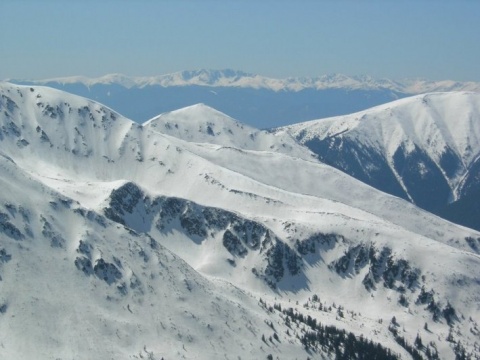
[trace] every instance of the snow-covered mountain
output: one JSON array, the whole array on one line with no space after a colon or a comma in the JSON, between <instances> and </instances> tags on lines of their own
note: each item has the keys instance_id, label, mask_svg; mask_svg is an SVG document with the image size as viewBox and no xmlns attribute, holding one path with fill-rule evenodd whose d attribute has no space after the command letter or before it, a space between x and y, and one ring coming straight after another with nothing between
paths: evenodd
<instances>
[{"instance_id":1,"label":"snow-covered mountain","mask_svg":"<svg viewBox=\"0 0 480 360\"><path fill-rule=\"evenodd\" d=\"M97 78L90 78L78 76L34 81L30 80L11 80L19 84L38 85L45 85L93 99L110 107L141 124L159 114L172 111L199 103L204 103L256 128L268 128L291 124L297 122L352 113L414 94L436 91L480 91L480 84L473 82L440 81L436 82L416 79L409 79L398 81L387 79L375 79L369 76L350 76L335 74L309 78L295 78L277 79L228 69L226 70L206 70L186 71L150 77L130 77L118 74L107 75Z\"/></svg>"},{"instance_id":2,"label":"snow-covered mountain","mask_svg":"<svg viewBox=\"0 0 480 360\"><path fill-rule=\"evenodd\" d=\"M321 160L381 190L411 201L421 207L468 226L480 229L480 218L476 202L464 203L480 195L480 94L472 92L452 92L420 95L386 104L372 109L350 115L302 123L276 130L277 134L289 133L319 156ZM450 210L451 202L456 210L461 205L463 216Z\"/></svg>"},{"instance_id":3,"label":"snow-covered mountain","mask_svg":"<svg viewBox=\"0 0 480 360\"><path fill-rule=\"evenodd\" d=\"M0 203L0 324L4 334L0 354L6 358L201 358L332 358L354 353L385 358L437 357L453 358L455 353L478 356L479 268L480 233L449 223L400 199L381 192L311 157L310 153L286 135L260 132L202 105L162 115L141 126L98 103L49 88L10 85L0 84L0 158L2 189Z\"/></svg>"},{"instance_id":4,"label":"snow-covered mountain","mask_svg":"<svg viewBox=\"0 0 480 360\"><path fill-rule=\"evenodd\" d=\"M196 104L196 105L160 115L144 123L143 128L173 136L189 142L205 143L246 150L278 152L305 159L312 159L316 156L305 147L300 146L296 140L290 135L286 133L282 133L277 135L265 130L260 130L239 122L225 114L203 104Z\"/></svg>"},{"instance_id":5,"label":"snow-covered mountain","mask_svg":"<svg viewBox=\"0 0 480 360\"><path fill-rule=\"evenodd\" d=\"M289 357L301 354L301 347L289 344L284 334L279 333L280 341L268 347L262 340L262 335L271 336L274 330L267 324L280 321L278 315L269 313L257 304L258 300L225 282L206 279L178 257L146 234L138 234L115 223L33 179L10 160L2 157L0 163L2 174L0 269L0 311L2 338L1 359L49 359L53 356L58 359L203 358L228 358L222 354L240 354L250 358L265 358L268 353L281 353Z\"/></svg>"},{"instance_id":6,"label":"snow-covered mountain","mask_svg":"<svg viewBox=\"0 0 480 360\"><path fill-rule=\"evenodd\" d=\"M463 82L446 80L442 81L430 81L423 79L405 79L401 80L379 79L364 75L360 76L350 76L342 74L330 74L317 77L292 77L281 79L272 78L230 69L219 70L199 69L201 70L185 71L155 76L143 77L126 76L121 74L111 74L96 78L90 78L82 76L75 76L32 81L39 86L48 83L75 84L82 84L89 87L100 84L105 85L116 84L127 88L157 85L162 87L181 86L191 86L232 87L266 89L276 91L299 91L307 89L313 89L318 90L339 88L353 90L364 89L387 89L397 92L415 94L437 91L480 91L480 83L474 82Z\"/></svg>"}]
</instances>

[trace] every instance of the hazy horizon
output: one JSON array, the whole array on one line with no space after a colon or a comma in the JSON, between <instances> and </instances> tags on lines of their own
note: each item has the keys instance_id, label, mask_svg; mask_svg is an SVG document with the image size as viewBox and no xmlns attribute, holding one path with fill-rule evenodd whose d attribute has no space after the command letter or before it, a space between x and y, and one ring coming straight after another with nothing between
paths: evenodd
<instances>
[{"instance_id":1,"label":"hazy horizon","mask_svg":"<svg viewBox=\"0 0 480 360\"><path fill-rule=\"evenodd\" d=\"M313 77L335 73L350 75L369 75L375 78L421 78L435 80L480 81L478 66L480 55L478 40L480 33L480 2L466 0L460 1L340 1L305 2L281 1L157 1L115 1L5 0L0 3L0 40L2 51L2 66L0 70L0 79L44 79L79 75L94 77L115 73L131 76L152 76L185 70L230 68L274 78L299 77Z\"/></svg>"}]
</instances>

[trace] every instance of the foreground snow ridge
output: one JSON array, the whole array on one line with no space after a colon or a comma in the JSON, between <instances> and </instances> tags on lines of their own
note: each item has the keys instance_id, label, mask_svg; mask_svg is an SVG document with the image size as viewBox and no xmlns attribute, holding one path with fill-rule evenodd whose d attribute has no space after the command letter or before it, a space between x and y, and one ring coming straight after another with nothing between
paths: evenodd
<instances>
[{"instance_id":1,"label":"foreground snow ridge","mask_svg":"<svg viewBox=\"0 0 480 360\"><path fill-rule=\"evenodd\" d=\"M282 359L377 358L388 359L478 357L479 266L480 233L443 220L403 200L381 192L317 160L313 152L298 143L290 133L261 131L247 126L209 107L198 105L158 116L141 127L99 103L48 88L0 83L0 299L1 358L74 359L120 358L125 359Z\"/></svg>"}]
</instances>

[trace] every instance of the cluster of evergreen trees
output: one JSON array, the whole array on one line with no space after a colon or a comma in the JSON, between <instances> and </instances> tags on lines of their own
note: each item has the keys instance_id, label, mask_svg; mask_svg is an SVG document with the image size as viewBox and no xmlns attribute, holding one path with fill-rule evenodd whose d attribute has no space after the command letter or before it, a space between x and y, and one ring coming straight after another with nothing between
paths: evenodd
<instances>
[{"instance_id":1,"label":"cluster of evergreen trees","mask_svg":"<svg viewBox=\"0 0 480 360\"><path fill-rule=\"evenodd\" d=\"M398 359L397 355L392 353L390 349L384 347L378 343L374 343L370 340L365 339L361 336L357 338L353 333L341 330L333 326L324 326L318 323L317 326L310 331L306 331L301 338L302 344L308 349L316 350L321 349L335 355L336 360L370 359L374 360L378 359L393 360Z\"/></svg>"},{"instance_id":2,"label":"cluster of evergreen trees","mask_svg":"<svg viewBox=\"0 0 480 360\"><path fill-rule=\"evenodd\" d=\"M282 309L281 305L276 303L272 306L260 299L260 303L271 312L277 311L283 315L283 320L303 345L307 351L314 352L322 351L328 353L332 359L341 360L378 359L387 360L400 358L398 354L393 353L390 349L365 338L330 325L324 325L309 315L305 315L291 307ZM414 360L439 360L438 352L434 343L424 344L418 333L413 345L409 343L398 331L399 325L393 316L388 328L397 343L409 353ZM452 343L452 348L455 354L455 360L473 360L472 354L468 353L461 343L454 340L451 330L446 340ZM322 303L316 293L303 307L332 313L332 307ZM453 325L453 319L458 319L454 310L449 303L442 312L450 327ZM344 318L344 310L342 306L333 305L338 317ZM426 302L432 303L431 295L422 290ZM427 323L425 323L425 330L429 332ZM274 339L280 341L275 332ZM295 327L301 330L295 332ZM287 330L287 336L292 334ZM352 312L352 317L357 314ZM273 342L271 336L269 341Z\"/></svg>"},{"instance_id":3,"label":"cluster of evergreen trees","mask_svg":"<svg viewBox=\"0 0 480 360\"><path fill-rule=\"evenodd\" d=\"M420 337L418 334L415 341L415 345L412 345L406 341L406 339L399 335L397 328L398 324L396 322L394 317L389 327L390 332L394 335L395 341L401 346L412 356L413 360L425 360L421 353L418 349L423 349L423 345ZM428 355L426 352L427 359L430 360L438 359L438 356L436 352L431 352L428 347Z\"/></svg>"},{"instance_id":4,"label":"cluster of evergreen trees","mask_svg":"<svg viewBox=\"0 0 480 360\"><path fill-rule=\"evenodd\" d=\"M294 311L293 308L283 309L280 304L274 304L272 308L261 300L259 301L271 311L275 310L283 314L286 326L292 327L292 323L303 324L305 329L298 337L305 348L311 352L322 351L331 354L333 359L342 360L359 360L363 359L380 360L395 360L399 358L397 354L392 353L390 349L384 347L380 344L364 338L362 336L358 337L354 334L343 329L339 329L334 326L324 325L309 315L306 316L299 312ZM315 302L319 301L318 297L315 295Z\"/></svg>"}]
</instances>

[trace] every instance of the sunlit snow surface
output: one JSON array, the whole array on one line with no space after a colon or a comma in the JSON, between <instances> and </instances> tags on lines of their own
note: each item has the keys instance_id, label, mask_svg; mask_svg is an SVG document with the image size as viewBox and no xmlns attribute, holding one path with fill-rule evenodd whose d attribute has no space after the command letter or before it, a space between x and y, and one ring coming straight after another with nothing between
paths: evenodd
<instances>
[{"instance_id":1,"label":"sunlit snow surface","mask_svg":"<svg viewBox=\"0 0 480 360\"><path fill-rule=\"evenodd\" d=\"M331 324L379 342L408 359L407 353L396 343L387 327L393 315L405 330L403 335L412 345L418 332L425 342L434 341L442 358L453 357L452 345L445 340L450 330L444 318L435 323L425 304L416 304L422 286L433 294L442 308L449 303L456 309L455 336L471 352L479 353L474 347L479 310L479 254L465 238L480 239L480 234L445 221L402 200L380 192L316 160L308 150L295 142L289 134L261 132L202 105L163 114L141 127L100 104L47 88L14 86L6 83L0 85L1 137L0 252L0 325L2 336L0 352L4 358L147 358L151 353L154 358L265 358L269 354L282 358L321 358L325 353L306 353L297 337L286 335L287 327L277 312L270 312L259 305L259 300L294 307L326 324ZM363 282L369 271L369 265L342 273L334 265L359 244L375 250L389 249L392 262L403 260L419 272L418 283L405 291L408 306L400 305L398 288L385 287L382 280L375 283L375 289L367 289ZM260 229L265 248L245 245L246 255L233 254L224 245L225 233L245 223ZM277 243L298 255L299 271L293 275L283 262L284 274L274 281L266 270L273 260L268 251ZM204 214L213 212L229 218L224 228L209 227L203 237L190 234L185 224ZM361 314L347 318L303 308L302 304L315 293L324 301ZM337 240L302 254L296 244L319 234L337 234ZM163 219L161 203L175 198L184 211L162 227L156 225ZM122 215L115 222L109 212L116 189L131 189L120 200L126 200ZM264 342L273 332L272 321L281 341ZM422 329L427 321L430 331Z\"/></svg>"}]
</instances>

